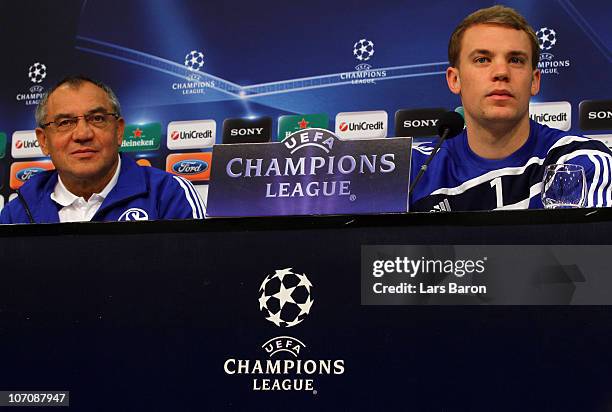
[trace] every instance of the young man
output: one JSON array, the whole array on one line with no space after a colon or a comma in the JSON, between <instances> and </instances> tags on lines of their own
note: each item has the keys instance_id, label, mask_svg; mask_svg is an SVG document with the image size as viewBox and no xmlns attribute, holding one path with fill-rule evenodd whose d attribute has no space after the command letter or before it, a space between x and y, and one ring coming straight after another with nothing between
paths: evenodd
<instances>
[{"instance_id":1,"label":"young man","mask_svg":"<svg viewBox=\"0 0 612 412\"><path fill-rule=\"evenodd\" d=\"M43 153L51 158L56 170L40 173L29 180L18 192L18 196L5 207L0 215L0 223L45 223L83 221L113 221L203 218L205 210L203 204L191 183L184 179L154 168L138 166L130 157L119 155L125 124L120 112L120 105L113 91L102 83L81 76L66 78L53 87L41 101L36 111L36 134Z\"/></svg>"},{"instance_id":2,"label":"young man","mask_svg":"<svg viewBox=\"0 0 612 412\"><path fill-rule=\"evenodd\" d=\"M539 58L539 47L535 32L521 15L511 8L496 6L476 11L461 22L451 36L448 50L450 66L447 70L446 78L449 89L460 97L464 109L466 128L460 135L445 142L434 160L411 196L410 211L451 211L542 208L541 191L544 170L547 165L558 163L569 163L584 166L587 183L586 207L612 206L612 153L603 143L583 137L567 135L562 131L544 126L529 120L529 99L539 92L541 77L537 65ZM412 177L415 176L431 150L427 145L413 149Z\"/></svg>"}]
</instances>

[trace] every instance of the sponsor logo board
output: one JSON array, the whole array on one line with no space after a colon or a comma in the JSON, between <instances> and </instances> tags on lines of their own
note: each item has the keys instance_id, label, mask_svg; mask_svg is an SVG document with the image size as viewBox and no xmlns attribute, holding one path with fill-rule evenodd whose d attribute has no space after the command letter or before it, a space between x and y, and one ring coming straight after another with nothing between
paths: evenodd
<instances>
[{"instance_id":1,"label":"sponsor logo board","mask_svg":"<svg viewBox=\"0 0 612 412\"><path fill-rule=\"evenodd\" d=\"M447 110L443 108L425 108L421 109L406 109L398 110L395 114L395 136L406 136L414 137L437 136L437 128L439 119Z\"/></svg>"},{"instance_id":2,"label":"sponsor logo board","mask_svg":"<svg viewBox=\"0 0 612 412\"><path fill-rule=\"evenodd\" d=\"M223 136L222 140L224 144L247 143L261 143L270 142L272 135L272 117L258 117L253 119L245 118L235 118L225 119L223 123Z\"/></svg>"},{"instance_id":3,"label":"sponsor logo board","mask_svg":"<svg viewBox=\"0 0 612 412\"><path fill-rule=\"evenodd\" d=\"M295 132L309 128L315 128L328 129L329 125L329 118L327 114L305 114L303 115L288 115L280 116L278 120L278 140L282 141Z\"/></svg>"},{"instance_id":4,"label":"sponsor logo board","mask_svg":"<svg viewBox=\"0 0 612 412\"><path fill-rule=\"evenodd\" d=\"M387 136L388 115L386 111L365 111L363 112L344 112L336 114L335 125L335 129L337 136L341 139L383 138Z\"/></svg>"},{"instance_id":5,"label":"sponsor logo board","mask_svg":"<svg viewBox=\"0 0 612 412\"><path fill-rule=\"evenodd\" d=\"M10 173L10 188L14 190L18 189L31 178L37 174L46 170L52 170L54 167L51 161L33 161L31 162L16 162L11 164Z\"/></svg>"},{"instance_id":6,"label":"sponsor logo board","mask_svg":"<svg viewBox=\"0 0 612 412\"><path fill-rule=\"evenodd\" d=\"M212 152L207 152L205 153L188 153L170 154L166 160L166 171L185 178L191 181L209 181L212 157Z\"/></svg>"},{"instance_id":7,"label":"sponsor logo board","mask_svg":"<svg viewBox=\"0 0 612 412\"><path fill-rule=\"evenodd\" d=\"M0 159L4 158L6 154L7 135L3 132L0 132Z\"/></svg>"},{"instance_id":8,"label":"sponsor logo board","mask_svg":"<svg viewBox=\"0 0 612 412\"><path fill-rule=\"evenodd\" d=\"M122 152L130 152L145 151L158 150L160 146L161 136L161 124L157 122L142 124L130 124L126 125L124 133L123 140L120 150Z\"/></svg>"},{"instance_id":9,"label":"sponsor logo board","mask_svg":"<svg viewBox=\"0 0 612 412\"><path fill-rule=\"evenodd\" d=\"M579 107L580 128L583 130L612 130L612 100L588 100L580 102Z\"/></svg>"},{"instance_id":10,"label":"sponsor logo board","mask_svg":"<svg viewBox=\"0 0 612 412\"><path fill-rule=\"evenodd\" d=\"M44 155L40 147L34 130L27 130L23 131L15 131L12 136L11 155L14 158L21 158L44 157Z\"/></svg>"},{"instance_id":11,"label":"sponsor logo board","mask_svg":"<svg viewBox=\"0 0 612 412\"><path fill-rule=\"evenodd\" d=\"M215 144L216 138L216 124L215 120L196 120L192 121L174 121L169 123L167 129L167 146L170 150L193 149L209 148Z\"/></svg>"},{"instance_id":12,"label":"sponsor logo board","mask_svg":"<svg viewBox=\"0 0 612 412\"><path fill-rule=\"evenodd\" d=\"M566 131L570 130L571 126L571 103L564 101L554 102L530 103L529 107L530 118L535 121L541 124L554 128Z\"/></svg>"}]
</instances>

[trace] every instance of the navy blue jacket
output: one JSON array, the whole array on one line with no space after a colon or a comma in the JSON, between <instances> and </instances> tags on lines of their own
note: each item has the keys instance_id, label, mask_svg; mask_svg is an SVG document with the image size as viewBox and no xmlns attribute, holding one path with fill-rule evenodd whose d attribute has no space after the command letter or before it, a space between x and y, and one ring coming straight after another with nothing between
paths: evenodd
<instances>
[{"instance_id":1,"label":"navy blue jacket","mask_svg":"<svg viewBox=\"0 0 612 412\"><path fill-rule=\"evenodd\" d=\"M585 207L612 207L612 153L603 142L580 136L569 135L565 132L530 121L530 133L525 145L506 158L495 160L481 158L471 150L468 144L466 130L457 136L444 142L439 151L413 192L410 201L410 211L451 211L543 208L541 197L542 181L546 165L557 163L568 163L582 165L585 171L587 187ZM422 144L413 146L411 167L413 179L433 149L432 145Z\"/></svg>"},{"instance_id":2,"label":"navy blue jacket","mask_svg":"<svg viewBox=\"0 0 612 412\"><path fill-rule=\"evenodd\" d=\"M129 156L122 156L120 173L116 185L110 192L91 221L115 221L177 219L200 219L204 217L205 207L193 185L185 179L155 168L138 166ZM34 223L59 223L58 212L62 207L50 198L58 179L57 171L53 170L37 174L23 185L19 191L30 209ZM0 215L0 224L23 223L31 223L24 206L22 199L15 198L5 206Z\"/></svg>"}]
</instances>

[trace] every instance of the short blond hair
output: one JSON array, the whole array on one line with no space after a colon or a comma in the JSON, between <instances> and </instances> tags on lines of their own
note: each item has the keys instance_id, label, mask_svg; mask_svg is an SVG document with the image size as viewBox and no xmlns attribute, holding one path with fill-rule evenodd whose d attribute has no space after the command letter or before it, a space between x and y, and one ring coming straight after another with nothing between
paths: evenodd
<instances>
[{"instance_id":1,"label":"short blond hair","mask_svg":"<svg viewBox=\"0 0 612 412\"><path fill-rule=\"evenodd\" d=\"M465 18L454 30L450 38L448 48L448 57L450 66L457 67L459 63L459 59L461 48L461 43L463 35L469 27L480 24L496 24L524 31L527 35L531 44L532 54L532 68L535 70L539 61L540 51L538 40L535 32L523 16L514 9L499 5L477 10Z\"/></svg>"}]
</instances>

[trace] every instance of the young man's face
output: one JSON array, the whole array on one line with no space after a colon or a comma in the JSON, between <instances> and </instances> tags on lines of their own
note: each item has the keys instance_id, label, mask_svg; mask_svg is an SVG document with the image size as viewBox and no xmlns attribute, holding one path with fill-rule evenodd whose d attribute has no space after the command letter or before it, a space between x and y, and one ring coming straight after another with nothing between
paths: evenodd
<instances>
[{"instance_id":1,"label":"young man's face","mask_svg":"<svg viewBox=\"0 0 612 412\"><path fill-rule=\"evenodd\" d=\"M530 41L526 32L508 27L494 24L479 24L470 27L463 33L458 65L447 69L447 80L450 90L456 94L460 94L467 122L473 121L485 127L492 127L504 123L508 125L516 124L529 116L529 98L538 93L540 84L540 71L532 69L532 53Z\"/></svg>"}]
</instances>

